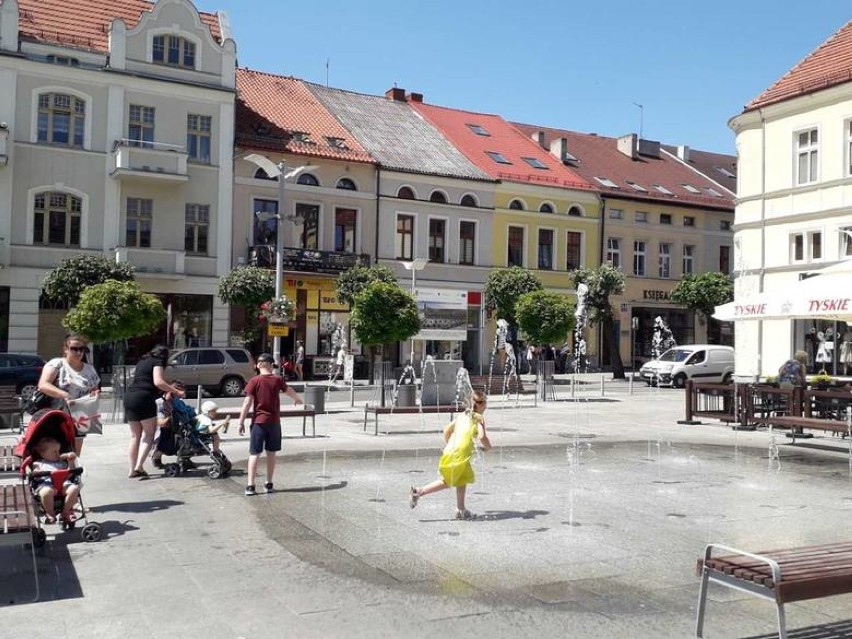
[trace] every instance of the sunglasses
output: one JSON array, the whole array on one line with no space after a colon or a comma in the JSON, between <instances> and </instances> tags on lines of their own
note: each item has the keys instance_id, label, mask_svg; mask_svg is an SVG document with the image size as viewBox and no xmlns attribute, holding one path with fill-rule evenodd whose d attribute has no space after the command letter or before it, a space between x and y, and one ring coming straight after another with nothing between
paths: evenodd
<instances>
[{"instance_id":1,"label":"sunglasses","mask_svg":"<svg viewBox=\"0 0 852 639\"><path fill-rule=\"evenodd\" d=\"M88 353L89 351L89 347L85 346L69 346L67 350L78 353Z\"/></svg>"}]
</instances>

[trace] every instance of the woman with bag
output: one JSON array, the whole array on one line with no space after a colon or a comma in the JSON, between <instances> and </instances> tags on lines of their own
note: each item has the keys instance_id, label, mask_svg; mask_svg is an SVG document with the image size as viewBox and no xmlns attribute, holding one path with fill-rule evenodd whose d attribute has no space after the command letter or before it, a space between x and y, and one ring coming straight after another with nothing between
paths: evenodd
<instances>
[{"instance_id":1,"label":"woman with bag","mask_svg":"<svg viewBox=\"0 0 852 639\"><path fill-rule=\"evenodd\" d=\"M90 350L83 336L72 334L65 338L63 346L63 356L51 359L44 365L38 384L38 391L49 399L41 402L34 396L33 403L40 404L39 408L53 408L68 411L76 400L90 396L97 398L99 394L100 378L94 367L85 361L85 356ZM81 451L85 432L78 427L75 446L78 456Z\"/></svg>"}]
</instances>

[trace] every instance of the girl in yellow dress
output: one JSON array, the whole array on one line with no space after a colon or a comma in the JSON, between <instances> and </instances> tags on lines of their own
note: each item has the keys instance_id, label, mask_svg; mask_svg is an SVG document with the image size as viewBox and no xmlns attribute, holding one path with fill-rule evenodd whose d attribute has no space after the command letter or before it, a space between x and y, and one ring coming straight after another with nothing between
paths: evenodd
<instances>
[{"instance_id":1,"label":"girl in yellow dress","mask_svg":"<svg viewBox=\"0 0 852 639\"><path fill-rule=\"evenodd\" d=\"M490 450L491 444L486 432L483 414L486 408L486 395L480 391L476 391L471 395L472 407L449 424L444 430L444 437L446 444L439 462L439 470L441 478L421 488L411 487L409 504L411 508L416 507L420 497L452 487L456 488L457 509L455 519L468 520L475 517L465 506L466 487L475 481L474 471L471 461L477 439L483 450Z\"/></svg>"}]
</instances>

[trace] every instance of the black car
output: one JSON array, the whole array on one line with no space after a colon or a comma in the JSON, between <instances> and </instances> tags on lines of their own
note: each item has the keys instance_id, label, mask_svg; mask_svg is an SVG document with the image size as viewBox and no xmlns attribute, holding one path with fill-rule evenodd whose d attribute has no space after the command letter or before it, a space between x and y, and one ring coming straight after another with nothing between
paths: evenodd
<instances>
[{"instance_id":1,"label":"black car","mask_svg":"<svg viewBox=\"0 0 852 639\"><path fill-rule=\"evenodd\" d=\"M17 394L28 399L36 389L45 361L39 355L12 353L0 353L0 386L14 386Z\"/></svg>"}]
</instances>

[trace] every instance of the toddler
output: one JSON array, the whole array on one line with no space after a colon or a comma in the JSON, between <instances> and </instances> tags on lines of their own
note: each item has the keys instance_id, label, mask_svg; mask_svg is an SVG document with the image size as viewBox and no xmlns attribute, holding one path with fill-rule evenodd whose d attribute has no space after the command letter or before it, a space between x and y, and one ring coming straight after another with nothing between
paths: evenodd
<instances>
[{"instance_id":1,"label":"toddler","mask_svg":"<svg viewBox=\"0 0 852 639\"><path fill-rule=\"evenodd\" d=\"M218 416L218 405L210 400L206 400L201 407L201 414L197 417L196 424L196 428L199 433L212 435L212 447L214 452L218 452L220 448L220 437L218 433L221 430L226 433L230 422L230 416L216 423Z\"/></svg>"},{"instance_id":2,"label":"toddler","mask_svg":"<svg viewBox=\"0 0 852 639\"><path fill-rule=\"evenodd\" d=\"M37 457L34 461L32 468L34 472L50 472L75 468L77 455L73 452L61 453L61 443L52 437L43 437L36 445L34 449ZM50 476L37 478L34 488L45 513L47 523L55 523L57 518L55 509L57 492ZM62 520L70 523L75 520L74 509L77 503L79 494L79 477L68 477L64 483L60 495L64 496L64 501L61 513Z\"/></svg>"}]
</instances>

